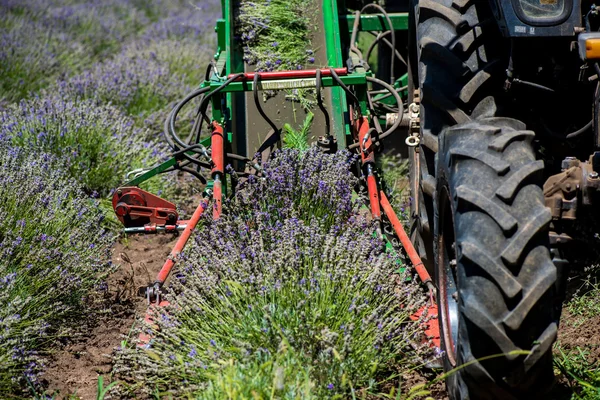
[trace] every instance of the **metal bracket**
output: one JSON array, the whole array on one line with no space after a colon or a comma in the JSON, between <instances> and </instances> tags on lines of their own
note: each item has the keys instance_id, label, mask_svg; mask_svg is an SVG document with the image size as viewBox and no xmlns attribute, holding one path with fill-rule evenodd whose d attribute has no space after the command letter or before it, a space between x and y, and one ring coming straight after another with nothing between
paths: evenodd
<instances>
[{"instance_id":1,"label":"metal bracket","mask_svg":"<svg viewBox=\"0 0 600 400\"><path fill-rule=\"evenodd\" d=\"M420 104L419 91L415 89L413 99L413 103L409 107L408 111L409 121L409 127L408 131L409 135L405 141L406 145L410 147L415 147L415 152L420 143L421 126L420 128Z\"/></svg>"}]
</instances>

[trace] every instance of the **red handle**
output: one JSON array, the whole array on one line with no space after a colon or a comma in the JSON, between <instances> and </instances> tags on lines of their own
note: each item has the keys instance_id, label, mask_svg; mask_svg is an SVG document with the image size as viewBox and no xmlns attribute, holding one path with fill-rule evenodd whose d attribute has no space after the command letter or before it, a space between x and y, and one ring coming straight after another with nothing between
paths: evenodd
<instances>
[{"instance_id":1,"label":"red handle","mask_svg":"<svg viewBox=\"0 0 600 400\"><path fill-rule=\"evenodd\" d=\"M390 221L398 237L422 282L425 283L431 282L431 278L422 261L400 222L392 208L386 196L383 191L380 191L381 204L385 214Z\"/></svg>"},{"instance_id":2,"label":"red handle","mask_svg":"<svg viewBox=\"0 0 600 400\"><path fill-rule=\"evenodd\" d=\"M294 70L284 71L262 72L258 72L260 80L295 79L306 78L311 78L316 77L316 69L312 69L310 70ZM254 72L249 72L240 77L235 80L236 82L243 81L252 81L256 73ZM334 68L334 70L337 75L344 76L348 74L347 68ZM322 77L332 76L329 68L320 69ZM227 78L231 78L237 74L230 74Z\"/></svg>"}]
</instances>

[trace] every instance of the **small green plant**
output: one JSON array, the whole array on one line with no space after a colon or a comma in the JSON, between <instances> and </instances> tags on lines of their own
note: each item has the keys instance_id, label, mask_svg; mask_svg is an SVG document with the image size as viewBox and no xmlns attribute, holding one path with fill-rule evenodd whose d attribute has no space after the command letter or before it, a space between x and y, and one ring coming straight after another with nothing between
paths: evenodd
<instances>
[{"instance_id":1,"label":"small green plant","mask_svg":"<svg viewBox=\"0 0 600 400\"><path fill-rule=\"evenodd\" d=\"M97 390L97 400L104 400L105 397L112 388L119 384L119 383L120 382L116 381L110 383L106 386L104 386L104 379L102 375L98 375Z\"/></svg>"},{"instance_id":2,"label":"small green plant","mask_svg":"<svg viewBox=\"0 0 600 400\"><path fill-rule=\"evenodd\" d=\"M597 360L590 362L590 354L583 349L579 348L566 352L557 344L555 353L558 353L554 360L554 365L558 370L568 381L573 391L573 399L590 400L595 400L600 398L600 365Z\"/></svg>"},{"instance_id":3,"label":"small green plant","mask_svg":"<svg viewBox=\"0 0 600 400\"><path fill-rule=\"evenodd\" d=\"M299 130L295 130L289 123L286 123L283 128L284 133L283 140L284 147L298 150L303 151L307 150L309 146L308 140L314 116L313 112L309 112L302 126Z\"/></svg>"}]
</instances>

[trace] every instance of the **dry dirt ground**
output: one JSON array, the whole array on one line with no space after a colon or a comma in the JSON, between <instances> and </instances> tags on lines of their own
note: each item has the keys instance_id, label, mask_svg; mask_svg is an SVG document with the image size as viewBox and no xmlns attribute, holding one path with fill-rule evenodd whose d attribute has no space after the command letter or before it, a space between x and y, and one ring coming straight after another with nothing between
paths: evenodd
<instances>
[{"instance_id":1,"label":"dry dirt ground","mask_svg":"<svg viewBox=\"0 0 600 400\"><path fill-rule=\"evenodd\" d=\"M144 314L146 310L146 299L137 295L138 288L144 287L153 282L158 272L161 268L176 240L172 235L156 235L154 236L132 236L124 243L116 243L113 254L113 263L120 265L119 269L108 278L108 296L105 310L93 321L87 334L65 345L63 349L54 354L49 363L45 377L48 383L49 393L55 393L58 400L74 395L83 400L95 400L99 375L104 376L104 385L110 382L111 354L128 335L137 317Z\"/></svg>"},{"instance_id":2,"label":"dry dirt ground","mask_svg":"<svg viewBox=\"0 0 600 400\"><path fill-rule=\"evenodd\" d=\"M98 314L97 318L91 322L87 334L68 343L50 359L45 377L49 389L48 393L55 393L56 399L77 398L84 400L96 399L98 376L103 375L105 384L110 381L111 357L115 349L128 336L137 316L142 316L146 310L146 299L137 295L137 289L153 282L156 275L162 266L176 240L172 235L156 235L154 236L132 236L125 243L116 243L113 254L113 262L121 266L108 280L108 296L104 312ZM591 359L600 361L600 316L587 321L564 310L558 339L565 350L582 347L588 351ZM572 394L567 381L564 377L559 376L553 392L547 396L549 400L563 400L570 399ZM403 375L403 388L408 389L433 379L434 375L428 372L425 376L417 371ZM440 382L430 388L432 397L437 400L447 400L444 384Z\"/></svg>"}]
</instances>

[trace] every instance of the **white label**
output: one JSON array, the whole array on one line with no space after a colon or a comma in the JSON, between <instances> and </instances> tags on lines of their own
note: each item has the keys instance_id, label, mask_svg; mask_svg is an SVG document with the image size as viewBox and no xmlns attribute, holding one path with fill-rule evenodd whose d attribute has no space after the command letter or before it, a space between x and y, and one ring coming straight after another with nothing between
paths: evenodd
<instances>
[{"instance_id":1,"label":"white label","mask_svg":"<svg viewBox=\"0 0 600 400\"><path fill-rule=\"evenodd\" d=\"M283 80L263 81L259 82L259 88L262 90L275 90L288 89L307 88L311 88L316 87L316 78L303 78L301 79L297 79L289 80L291 79Z\"/></svg>"},{"instance_id":2,"label":"white label","mask_svg":"<svg viewBox=\"0 0 600 400\"><path fill-rule=\"evenodd\" d=\"M534 35L535 33L535 29L534 27L530 27L529 30L529 34Z\"/></svg>"},{"instance_id":3,"label":"white label","mask_svg":"<svg viewBox=\"0 0 600 400\"><path fill-rule=\"evenodd\" d=\"M524 26L515 26L515 32L518 33L525 33L527 32L527 28Z\"/></svg>"}]
</instances>

